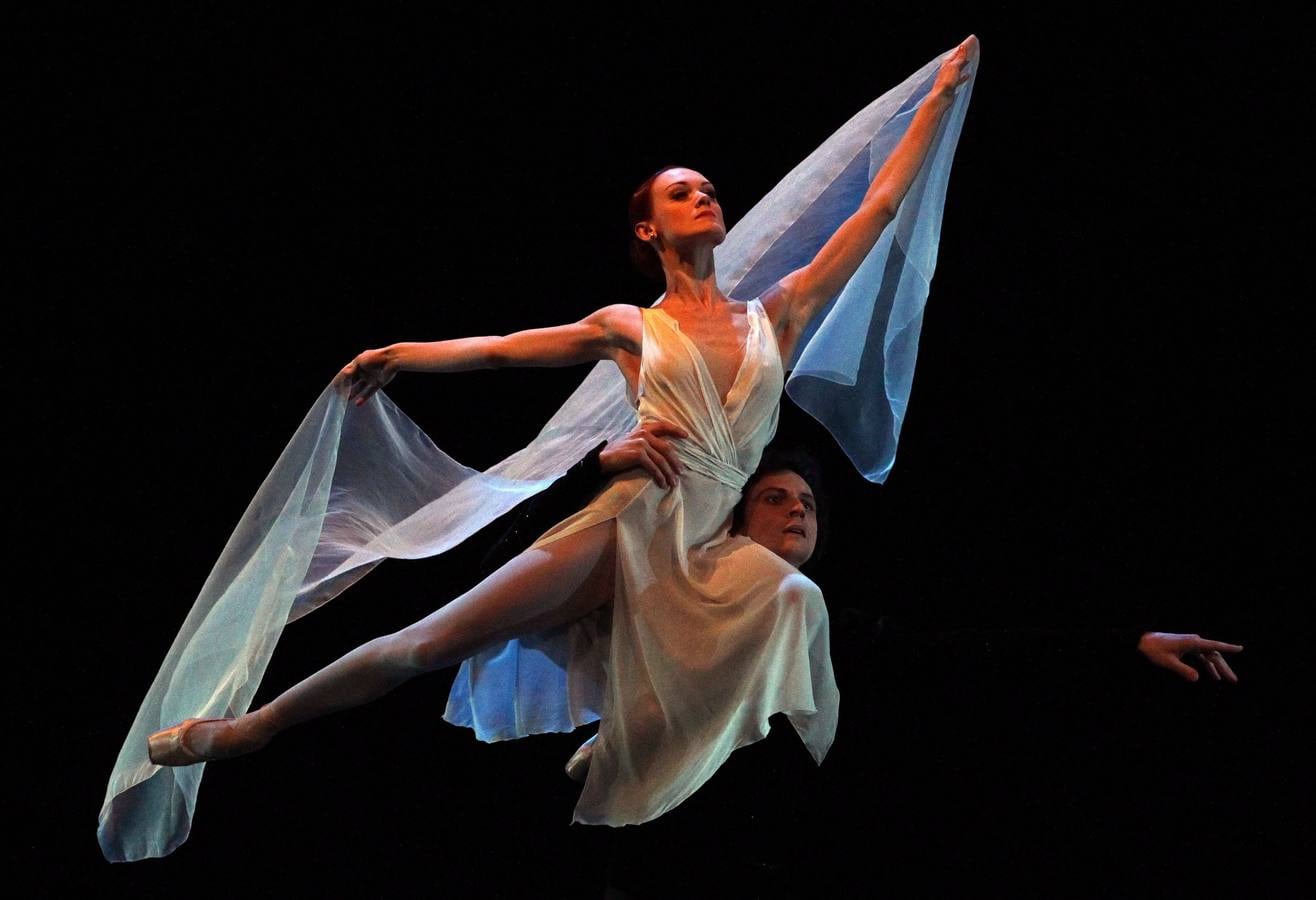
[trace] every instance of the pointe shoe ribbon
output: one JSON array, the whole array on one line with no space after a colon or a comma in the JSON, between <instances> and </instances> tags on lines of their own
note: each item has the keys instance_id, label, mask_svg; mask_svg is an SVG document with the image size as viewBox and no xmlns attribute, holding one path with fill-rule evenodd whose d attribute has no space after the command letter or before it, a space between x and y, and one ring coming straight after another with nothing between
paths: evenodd
<instances>
[{"instance_id":1,"label":"pointe shoe ribbon","mask_svg":"<svg viewBox=\"0 0 1316 900\"><path fill-rule=\"evenodd\" d=\"M185 766L207 761L209 758L193 750L186 742L187 735L193 726L201 723L226 721L222 718L189 718L174 726L155 732L148 737L148 755L151 763L162 766Z\"/></svg>"}]
</instances>

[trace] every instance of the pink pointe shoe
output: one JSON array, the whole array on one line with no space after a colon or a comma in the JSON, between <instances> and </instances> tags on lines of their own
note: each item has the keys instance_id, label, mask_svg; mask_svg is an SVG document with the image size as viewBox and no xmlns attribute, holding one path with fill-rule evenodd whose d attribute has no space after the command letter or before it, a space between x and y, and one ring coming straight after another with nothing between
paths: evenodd
<instances>
[{"instance_id":1,"label":"pink pointe shoe","mask_svg":"<svg viewBox=\"0 0 1316 900\"><path fill-rule=\"evenodd\" d=\"M575 781L583 783L586 779L590 765L594 748L599 735L595 734L580 746L566 764L565 771L568 777Z\"/></svg>"},{"instance_id":2,"label":"pink pointe shoe","mask_svg":"<svg viewBox=\"0 0 1316 900\"><path fill-rule=\"evenodd\" d=\"M174 726L155 732L148 737L148 755L151 763L162 766L187 766L216 758L195 752L186 742L187 736L192 727L200 723L230 721L222 718L189 718Z\"/></svg>"}]
</instances>

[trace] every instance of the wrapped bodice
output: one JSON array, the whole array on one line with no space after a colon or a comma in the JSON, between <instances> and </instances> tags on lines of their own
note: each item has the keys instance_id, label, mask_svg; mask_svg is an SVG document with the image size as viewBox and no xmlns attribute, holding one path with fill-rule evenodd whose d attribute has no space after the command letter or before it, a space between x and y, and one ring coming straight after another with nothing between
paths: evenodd
<instances>
[{"instance_id":1,"label":"wrapped bodice","mask_svg":"<svg viewBox=\"0 0 1316 900\"><path fill-rule=\"evenodd\" d=\"M642 308L643 342L638 389L637 414L641 422L659 418L681 426L690 437L672 443L687 469L728 487L738 495L776 431L784 375L775 336L764 307L757 298L747 302L749 328L741 360L724 407L701 351L681 330L679 323L659 307Z\"/></svg>"}]
</instances>

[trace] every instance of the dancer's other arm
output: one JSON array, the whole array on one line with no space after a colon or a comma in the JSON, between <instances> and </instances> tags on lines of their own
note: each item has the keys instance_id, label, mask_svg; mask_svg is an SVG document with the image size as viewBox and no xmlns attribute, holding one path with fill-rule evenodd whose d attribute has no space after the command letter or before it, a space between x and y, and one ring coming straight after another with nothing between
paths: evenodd
<instances>
[{"instance_id":1,"label":"dancer's other arm","mask_svg":"<svg viewBox=\"0 0 1316 900\"><path fill-rule=\"evenodd\" d=\"M670 422L655 420L640 425L623 437L597 446L548 488L525 502L517 509L511 524L498 541L486 554L481 565L482 571L493 571L525 549L536 536L580 509L594 498L612 476L636 468L644 468L662 488L672 486L683 469L669 438L687 438L685 430Z\"/></svg>"},{"instance_id":2,"label":"dancer's other arm","mask_svg":"<svg viewBox=\"0 0 1316 900\"><path fill-rule=\"evenodd\" d=\"M1216 681L1227 680L1237 684L1238 678L1226 661L1222 653L1237 653L1243 651L1243 646L1203 638L1195 634L1182 634L1158 632L1145 632L1139 639L1137 649L1151 664L1168 669L1188 681L1195 682L1199 679L1198 671L1182 661L1185 655L1192 655L1203 665Z\"/></svg>"},{"instance_id":3,"label":"dancer's other arm","mask_svg":"<svg viewBox=\"0 0 1316 900\"><path fill-rule=\"evenodd\" d=\"M688 438L688 433L678 425L662 420L651 420L640 424L625 436L609 443L599 452L599 470L603 476L610 476L635 468L644 468L661 487L669 488L675 485L684 469L669 438Z\"/></svg>"},{"instance_id":4,"label":"dancer's other arm","mask_svg":"<svg viewBox=\"0 0 1316 900\"><path fill-rule=\"evenodd\" d=\"M349 401L361 405L378 390L388 384L399 371L434 372L453 372L506 367L560 367L611 358L621 349L638 355L638 307L626 304L615 304L596 311L578 322L557 326L525 330L504 336L484 336L429 342L401 342L362 352L340 371L339 375L350 383Z\"/></svg>"},{"instance_id":5,"label":"dancer's other arm","mask_svg":"<svg viewBox=\"0 0 1316 900\"><path fill-rule=\"evenodd\" d=\"M903 137L878 172L857 211L850 216L825 243L811 262L787 275L764 293L761 300L785 348L791 348L816 313L849 281L891 221L922 166L945 112L952 106L956 89L972 77L971 64L978 56L978 39L971 35L944 59L931 91L920 106Z\"/></svg>"},{"instance_id":6,"label":"dancer's other arm","mask_svg":"<svg viewBox=\"0 0 1316 900\"><path fill-rule=\"evenodd\" d=\"M1062 658L1100 659L1115 662L1134 659L1128 650L1135 649L1148 663L1168 670L1191 682L1199 681L1199 672L1183 659L1188 658L1204 667L1216 681L1238 682L1238 678L1221 654L1242 652L1243 646L1202 638L1195 634L1166 633L1143 628L1085 626L1065 628L1026 628L979 630L983 648L988 654L993 652L1038 660L1053 656L1058 667Z\"/></svg>"},{"instance_id":7,"label":"dancer's other arm","mask_svg":"<svg viewBox=\"0 0 1316 900\"><path fill-rule=\"evenodd\" d=\"M920 647L918 656L931 658L946 657L978 661L985 664L1061 669L1067 660L1078 658L1114 663L1133 659L1130 649L1135 649L1148 663L1169 670L1191 683L1200 680L1199 671L1184 661L1185 656L1207 670L1214 680L1236 683L1240 680L1221 654L1242 652L1243 646L1199 637L1195 634L1168 633L1132 627L1052 627L974 628L929 631L904 627L897 621L893 628L887 616L870 625L873 614L865 610L840 607L832 616L834 636L850 628L859 632L855 640L863 646L865 653L873 653L878 641L894 641Z\"/></svg>"}]
</instances>

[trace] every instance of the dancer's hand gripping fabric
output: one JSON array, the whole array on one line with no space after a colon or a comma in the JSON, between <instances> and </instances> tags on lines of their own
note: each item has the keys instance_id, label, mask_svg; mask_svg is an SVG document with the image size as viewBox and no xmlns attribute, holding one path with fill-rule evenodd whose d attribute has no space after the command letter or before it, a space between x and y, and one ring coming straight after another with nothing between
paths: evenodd
<instances>
[{"instance_id":1,"label":"dancer's hand gripping fabric","mask_svg":"<svg viewBox=\"0 0 1316 900\"><path fill-rule=\"evenodd\" d=\"M943 60L931 93L935 97L944 97L948 102L953 99L957 89L971 78L974 72L972 67L979 55L979 42L975 35L970 35L950 54Z\"/></svg>"},{"instance_id":2,"label":"dancer's hand gripping fabric","mask_svg":"<svg viewBox=\"0 0 1316 900\"><path fill-rule=\"evenodd\" d=\"M385 349L370 349L362 352L340 371L339 380L348 392L348 402L360 406L392 380L397 371L396 363Z\"/></svg>"}]
</instances>

